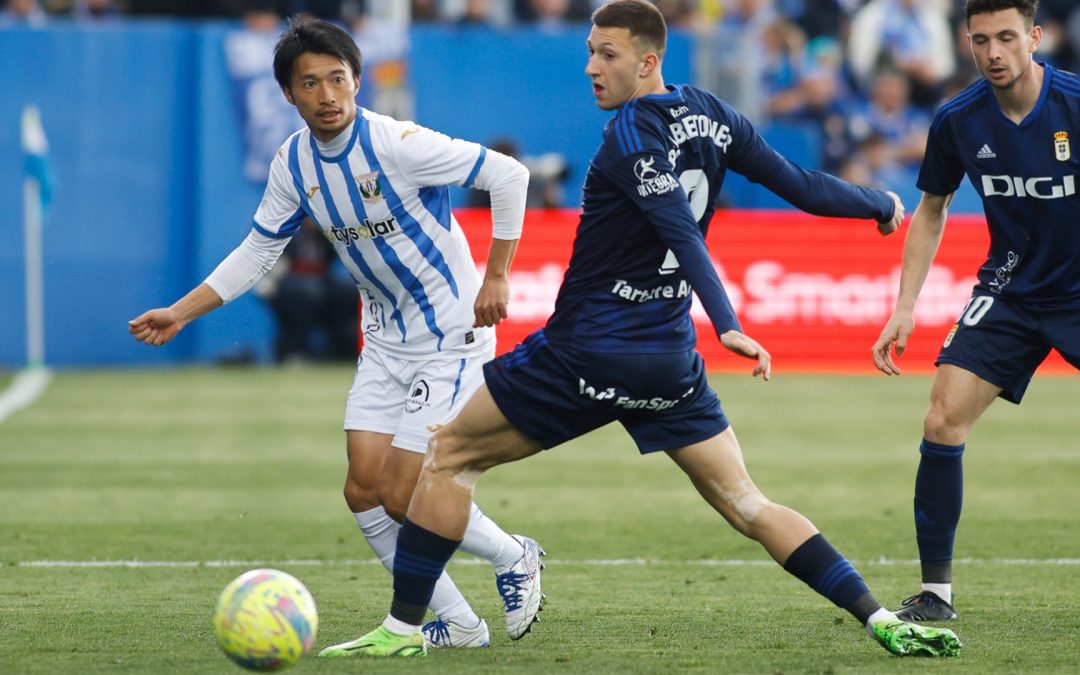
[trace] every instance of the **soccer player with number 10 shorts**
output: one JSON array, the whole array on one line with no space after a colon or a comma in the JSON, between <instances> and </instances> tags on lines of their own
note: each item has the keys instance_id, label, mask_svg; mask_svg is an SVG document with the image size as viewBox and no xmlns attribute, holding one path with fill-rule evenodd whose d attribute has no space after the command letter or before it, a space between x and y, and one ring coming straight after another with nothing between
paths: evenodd
<instances>
[{"instance_id":1,"label":"soccer player with number 10 shorts","mask_svg":"<svg viewBox=\"0 0 1080 675\"><path fill-rule=\"evenodd\" d=\"M966 174L981 197L990 233L990 248L972 295L940 349L924 428L914 492L914 516L922 579L920 592L904 600L896 615L912 620L937 621L956 619L952 587L953 546L963 500L962 457L970 430L997 397L1019 405L1033 374L1053 347L1072 365L1080 369L1080 197L1077 193L1080 156L1071 149L1080 134L1080 77L1033 61L1043 30L1035 24L1038 0L967 0L965 9L971 52L982 77L943 105L934 117L917 185L924 193L911 221L905 247L896 309L871 350L876 367L889 376L901 373L890 351L902 356L914 328L913 309L943 235L949 201Z\"/></svg>"}]
</instances>

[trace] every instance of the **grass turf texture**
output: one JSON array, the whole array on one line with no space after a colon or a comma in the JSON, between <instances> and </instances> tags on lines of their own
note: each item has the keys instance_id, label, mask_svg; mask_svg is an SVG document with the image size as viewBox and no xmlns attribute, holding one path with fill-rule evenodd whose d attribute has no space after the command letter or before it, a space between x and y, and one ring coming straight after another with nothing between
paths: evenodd
<instances>
[{"instance_id":1,"label":"grass turf texture","mask_svg":"<svg viewBox=\"0 0 1080 675\"><path fill-rule=\"evenodd\" d=\"M740 537L707 508L675 466L663 456L640 458L622 429L609 427L520 464L497 469L480 481L479 504L509 531L534 535L549 551L544 620L520 643L506 639L489 566L454 562L449 571L493 630L491 649L432 653L425 661L324 661L306 657L290 672L783 672L1075 672L1080 669L1080 587L1077 564L1021 564L1004 560L1080 559L1080 457L1077 453L1076 378L1036 378L1021 408L997 402L971 438L965 460L967 498L957 546L956 584L959 621L951 623L966 644L959 658L947 661L900 660L873 644L853 619L777 568L757 545ZM319 606L320 626L316 649L357 636L378 624L390 603L390 577L374 560L339 495L346 461L340 415L353 370L342 368L59 373L41 400L0 425L0 666L4 673L240 673L217 651L210 618L220 589L247 568L265 563L283 568L305 581ZM910 505L928 378L781 376L768 384L732 374L714 378L756 481L770 497L804 512L857 565L878 597L891 606L918 588ZM43 568L24 565L33 560L199 562L190 568ZM597 560L632 559L639 564L601 565ZM219 566L208 561L249 561Z\"/></svg>"}]
</instances>

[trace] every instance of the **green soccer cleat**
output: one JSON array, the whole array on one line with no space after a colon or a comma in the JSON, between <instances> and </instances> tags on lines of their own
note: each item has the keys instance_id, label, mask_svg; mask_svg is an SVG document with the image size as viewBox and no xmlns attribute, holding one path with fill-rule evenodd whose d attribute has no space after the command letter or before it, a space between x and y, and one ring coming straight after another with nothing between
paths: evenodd
<instances>
[{"instance_id":1,"label":"green soccer cleat","mask_svg":"<svg viewBox=\"0 0 1080 675\"><path fill-rule=\"evenodd\" d=\"M962 645L955 633L948 629L927 627L894 619L879 622L871 625L868 632L889 652L898 656L915 656L944 657L955 656Z\"/></svg>"},{"instance_id":2,"label":"green soccer cleat","mask_svg":"<svg viewBox=\"0 0 1080 675\"><path fill-rule=\"evenodd\" d=\"M392 656L407 657L426 656L426 648L422 634L418 632L414 634L404 636L393 633L382 626L355 640L325 648L317 655L321 658L339 658L357 656L387 657Z\"/></svg>"}]
</instances>

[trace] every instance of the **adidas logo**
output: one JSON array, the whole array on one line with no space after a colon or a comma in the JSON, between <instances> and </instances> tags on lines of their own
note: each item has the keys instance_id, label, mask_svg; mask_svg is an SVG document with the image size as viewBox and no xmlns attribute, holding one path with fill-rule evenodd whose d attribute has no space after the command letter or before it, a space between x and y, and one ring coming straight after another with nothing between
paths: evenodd
<instances>
[{"instance_id":1,"label":"adidas logo","mask_svg":"<svg viewBox=\"0 0 1080 675\"><path fill-rule=\"evenodd\" d=\"M988 144L984 144L978 152L976 156L979 159L983 159L996 158L996 154L992 151Z\"/></svg>"}]
</instances>

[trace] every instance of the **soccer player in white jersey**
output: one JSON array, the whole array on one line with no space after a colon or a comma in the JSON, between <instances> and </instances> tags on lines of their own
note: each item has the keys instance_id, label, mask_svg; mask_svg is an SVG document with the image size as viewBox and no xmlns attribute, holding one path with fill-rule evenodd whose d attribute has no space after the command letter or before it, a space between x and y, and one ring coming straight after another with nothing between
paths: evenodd
<instances>
[{"instance_id":1,"label":"soccer player in white jersey","mask_svg":"<svg viewBox=\"0 0 1080 675\"><path fill-rule=\"evenodd\" d=\"M361 53L347 32L325 22L300 18L291 22L275 48L274 72L285 96L308 125L284 142L271 165L267 188L247 238L198 286L170 307L149 310L130 322L129 331L137 340L160 347L190 322L247 291L270 269L306 217L317 222L361 291L365 343L347 401L345 423L349 463L344 496L363 534L385 567L392 569L398 529L417 481L430 433L452 418L483 380L482 365L494 356L494 326L506 317L509 294L507 274L522 228L528 172L520 163L495 151L357 107L355 100L361 76ZM510 638L517 639L527 633L541 607L539 546L530 538L505 533L474 505L463 549L493 562ZM433 647L482 647L490 641L486 623L476 615L446 574L442 575L431 607L437 618L424 626L425 643ZM450 211L448 185L474 187L491 192L493 239L483 279L477 272L466 239Z\"/></svg>"}]
</instances>

